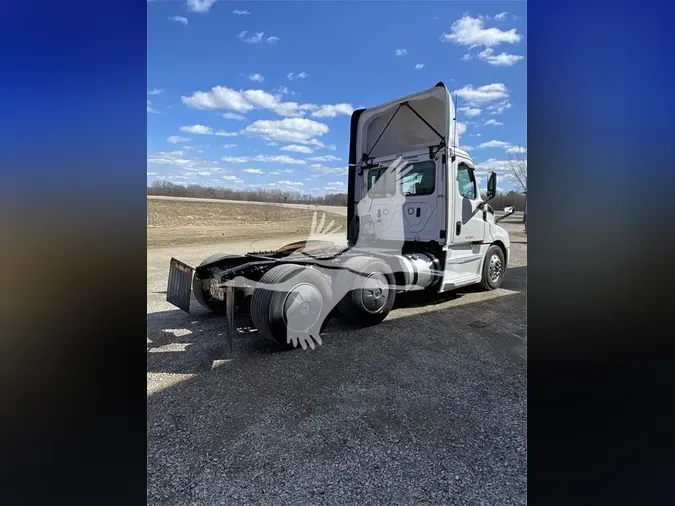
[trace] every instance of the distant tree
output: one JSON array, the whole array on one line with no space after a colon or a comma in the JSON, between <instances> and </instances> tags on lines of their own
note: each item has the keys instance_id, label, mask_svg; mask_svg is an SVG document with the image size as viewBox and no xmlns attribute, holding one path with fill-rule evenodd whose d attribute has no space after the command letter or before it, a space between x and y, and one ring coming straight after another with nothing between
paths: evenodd
<instances>
[{"instance_id":1,"label":"distant tree","mask_svg":"<svg viewBox=\"0 0 675 506\"><path fill-rule=\"evenodd\" d=\"M515 158L510 158L508 164L508 171L515 179L524 195L527 196L527 160L524 154L527 151L523 150L518 153ZM526 223L527 219L527 202L525 198L523 223Z\"/></svg>"}]
</instances>

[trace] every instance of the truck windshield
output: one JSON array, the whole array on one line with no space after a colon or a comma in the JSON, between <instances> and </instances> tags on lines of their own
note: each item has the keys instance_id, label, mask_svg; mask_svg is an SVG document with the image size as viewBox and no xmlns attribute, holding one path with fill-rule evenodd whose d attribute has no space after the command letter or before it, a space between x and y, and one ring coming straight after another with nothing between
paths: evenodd
<instances>
[{"instance_id":1,"label":"truck windshield","mask_svg":"<svg viewBox=\"0 0 675 506\"><path fill-rule=\"evenodd\" d=\"M434 193L435 189L436 169L435 162L431 161L424 161L411 164L411 169L400 181L402 193L407 196L429 195ZM367 179L369 192L372 197L390 197L395 195L395 175L385 175L383 180L379 180L386 172L388 168L375 168L368 171Z\"/></svg>"}]
</instances>

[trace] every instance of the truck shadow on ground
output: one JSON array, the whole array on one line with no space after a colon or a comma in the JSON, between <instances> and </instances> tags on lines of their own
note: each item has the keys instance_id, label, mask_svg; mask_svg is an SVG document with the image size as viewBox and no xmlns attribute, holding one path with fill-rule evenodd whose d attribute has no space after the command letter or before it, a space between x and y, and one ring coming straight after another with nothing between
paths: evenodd
<instances>
[{"instance_id":1,"label":"truck shadow on ground","mask_svg":"<svg viewBox=\"0 0 675 506\"><path fill-rule=\"evenodd\" d=\"M148 504L211 504L215 496L228 503L279 504L278 497L292 497L302 504L335 504L344 502L344 494L367 494L377 503L420 503L416 490L433 491L439 503L499 504L506 496L519 505L526 502L526 360L519 351L525 346L526 267L510 269L502 294L444 308L443 301L466 298L470 289L442 296L430 310L409 315L393 312L385 321L371 328L352 329L329 323L323 345L312 351L282 351L259 337L239 317L234 341L234 359L211 369L211 359L221 359L227 347L224 330L225 319L205 312L188 316L179 310L148 314L148 372L197 373L160 385L147 399ZM382 475L401 477L397 482L382 481Z\"/></svg>"},{"instance_id":2,"label":"truck shadow on ground","mask_svg":"<svg viewBox=\"0 0 675 506\"><path fill-rule=\"evenodd\" d=\"M225 317L206 311L193 298L189 315L178 309L147 314L147 372L164 373L197 374L211 370L215 361L231 359L237 360L254 358L256 356L295 352L304 350L287 350L272 342L260 337L247 313L235 315L235 330L232 339L232 352L227 337L227 321ZM428 307L435 311L447 309L449 321L453 319L452 312L464 307L442 306L472 294L480 293L481 289L475 285L444 293L436 294L421 291L398 295L392 314L401 309ZM366 331L363 327L345 322L333 310L325 334L325 339L350 340L355 332ZM524 293L526 289L526 266L509 269L501 289ZM497 296L485 301L472 302L467 305L482 303L489 309L491 300L498 301L505 296ZM416 315L404 315L403 319L414 319ZM391 316L377 326L388 324Z\"/></svg>"}]
</instances>

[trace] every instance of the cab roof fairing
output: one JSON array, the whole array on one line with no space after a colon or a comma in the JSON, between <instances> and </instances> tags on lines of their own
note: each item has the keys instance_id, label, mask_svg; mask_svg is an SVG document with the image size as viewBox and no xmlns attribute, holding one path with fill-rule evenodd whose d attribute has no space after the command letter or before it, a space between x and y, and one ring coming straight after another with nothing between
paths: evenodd
<instances>
[{"instance_id":1,"label":"cab roof fairing","mask_svg":"<svg viewBox=\"0 0 675 506\"><path fill-rule=\"evenodd\" d=\"M359 116L356 137L356 150L357 164L365 153L369 153L369 158L375 158L418 150L437 145L442 141L437 134L407 107L399 105L406 102L439 133L446 139L446 144L450 147L459 145L459 138L455 126L455 107L447 88L440 83L433 88L404 97L376 107L367 109ZM390 120L392 120L381 138L377 141Z\"/></svg>"}]
</instances>

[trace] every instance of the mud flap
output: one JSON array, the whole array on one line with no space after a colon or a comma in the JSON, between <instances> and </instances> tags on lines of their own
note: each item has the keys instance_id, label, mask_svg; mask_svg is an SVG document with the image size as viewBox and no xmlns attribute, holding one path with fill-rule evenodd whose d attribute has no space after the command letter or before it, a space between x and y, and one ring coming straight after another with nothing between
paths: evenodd
<instances>
[{"instance_id":1,"label":"mud flap","mask_svg":"<svg viewBox=\"0 0 675 506\"><path fill-rule=\"evenodd\" d=\"M192 286L192 281L194 272L194 268L172 257L170 263L167 291L167 301L187 313L190 314L190 302Z\"/></svg>"}]
</instances>

